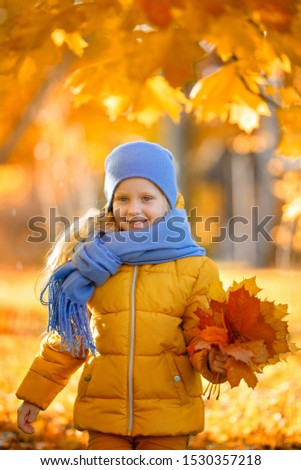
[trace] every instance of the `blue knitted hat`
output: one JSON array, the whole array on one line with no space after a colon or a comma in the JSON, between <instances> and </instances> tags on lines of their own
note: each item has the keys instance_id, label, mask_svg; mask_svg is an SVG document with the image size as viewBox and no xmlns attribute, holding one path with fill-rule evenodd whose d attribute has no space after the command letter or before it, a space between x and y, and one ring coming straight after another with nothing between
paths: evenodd
<instances>
[{"instance_id":1,"label":"blue knitted hat","mask_svg":"<svg viewBox=\"0 0 301 470\"><path fill-rule=\"evenodd\" d=\"M171 208L175 207L178 192L174 162L174 157L168 150L157 144L144 141L136 141L118 146L107 156L105 163L105 173L104 190L108 203L108 209L111 209L112 202L114 193L118 185L125 179L137 177L145 178L156 184L166 197Z\"/></svg>"}]
</instances>

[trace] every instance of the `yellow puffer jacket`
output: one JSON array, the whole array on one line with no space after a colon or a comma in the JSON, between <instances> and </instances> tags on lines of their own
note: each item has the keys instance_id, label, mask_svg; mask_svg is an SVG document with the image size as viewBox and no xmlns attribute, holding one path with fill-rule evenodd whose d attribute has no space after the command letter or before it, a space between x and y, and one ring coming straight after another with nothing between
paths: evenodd
<instances>
[{"instance_id":1,"label":"yellow puffer jacket","mask_svg":"<svg viewBox=\"0 0 301 470\"><path fill-rule=\"evenodd\" d=\"M198 319L194 312L197 307L208 308L208 290L212 281L219 277L216 265L207 257L191 257L155 265L132 266L122 265L117 273L96 289L89 303L91 315L91 325L98 351L97 358L90 355L83 359L75 358L68 353L60 351L58 338L52 335L42 342L40 351L17 392L17 397L45 409L68 381L71 375L85 362L80 380L74 410L74 423L76 428L123 435L171 435L192 434L202 431L204 422L201 377L191 364L186 352L187 338L184 331L197 325ZM204 363L198 363L199 371L210 380L212 376Z\"/></svg>"}]
</instances>

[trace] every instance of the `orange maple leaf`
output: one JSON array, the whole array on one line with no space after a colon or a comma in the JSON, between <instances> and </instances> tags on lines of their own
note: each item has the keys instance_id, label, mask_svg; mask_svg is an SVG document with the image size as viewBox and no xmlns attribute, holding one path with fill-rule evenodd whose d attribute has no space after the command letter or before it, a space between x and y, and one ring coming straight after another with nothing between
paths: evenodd
<instances>
[{"instance_id":1,"label":"orange maple leaf","mask_svg":"<svg viewBox=\"0 0 301 470\"><path fill-rule=\"evenodd\" d=\"M246 382L248 386L253 388L257 385L258 380L254 372L251 367L247 364L241 361L231 358L227 360L227 379L230 384L232 388L239 385L242 378Z\"/></svg>"},{"instance_id":2,"label":"orange maple leaf","mask_svg":"<svg viewBox=\"0 0 301 470\"><path fill-rule=\"evenodd\" d=\"M225 317L226 324L229 330L229 334L233 335L233 340L245 338L247 340L252 340L263 339L270 352L272 353L272 345L276 337L276 332L271 324L267 323L261 312L261 303L260 299L254 296L250 295L248 291L243 287L233 292L230 291L229 296L227 315Z\"/></svg>"},{"instance_id":3,"label":"orange maple leaf","mask_svg":"<svg viewBox=\"0 0 301 470\"><path fill-rule=\"evenodd\" d=\"M201 330L198 336L212 345L225 345L229 343L229 339L227 331L223 328L216 326L207 326L205 329Z\"/></svg>"},{"instance_id":4,"label":"orange maple leaf","mask_svg":"<svg viewBox=\"0 0 301 470\"><path fill-rule=\"evenodd\" d=\"M197 308L195 312L196 314L199 318L199 328L205 328L209 326L214 326L215 324L213 317L207 312L199 308Z\"/></svg>"}]
</instances>

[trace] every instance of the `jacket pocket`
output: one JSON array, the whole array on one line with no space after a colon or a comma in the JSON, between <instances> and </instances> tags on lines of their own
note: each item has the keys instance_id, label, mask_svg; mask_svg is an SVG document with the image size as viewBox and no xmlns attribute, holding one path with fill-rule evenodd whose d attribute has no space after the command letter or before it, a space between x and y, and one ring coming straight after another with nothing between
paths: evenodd
<instances>
[{"instance_id":1,"label":"jacket pocket","mask_svg":"<svg viewBox=\"0 0 301 470\"><path fill-rule=\"evenodd\" d=\"M171 353L166 353L166 356L169 369L170 373L170 378L172 382L174 388L180 400L181 404L187 404L189 401L189 397L186 390L185 384L183 379L183 375L178 365L177 356Z\"/></svg>"},{"instance_id":2,"label":"jacket pocket","mask_svg":"<svg viewBox=\"0 0 301 470\"><path fill-rule=\"evenodd\" d=\"M188 396L194 398L201 396L203 392L201 374L193 367L189 358L187 355L181 355L179 356L175 356L175 361L178 369L180 373Z\"/></svg>"},{"instance_id":3,"label":"jacket pocket","mask_svg":"<svg viewBox=\"0 0 301 470\"><path fill-rule=\"evenodd\" d=\"M79 381L78 388L78 395L79 397L83 397L87 395L88 390L90 383L92 379L93 370L95 365L95 360L94 358L90 358L90 362L87 362L85 365Z\"/></svg>"},{"instance_id":4,"label":"jacket pocket","mask_svg":"<svg viewBox=\"0 0 301 470\"><path fill-rule=\"evenodd\" d=\"M196 398L201 396L203 392L202 385L202 380L200 375L192 366L189 359L187 355L182 355L178 356L171 353L166 353L168 365L173 383L182 404L189 402L191 399Z\"/></svg>"}]
</instances>

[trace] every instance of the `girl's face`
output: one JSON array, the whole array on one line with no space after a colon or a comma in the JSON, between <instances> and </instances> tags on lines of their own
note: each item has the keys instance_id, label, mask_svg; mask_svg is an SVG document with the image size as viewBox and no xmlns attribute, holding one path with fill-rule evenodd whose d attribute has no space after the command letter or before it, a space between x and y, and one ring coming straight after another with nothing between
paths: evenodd
<instances>
[{"instance_id":1,"label":"girl's face","mask_svg":"<svg viewBox=\"0 0 301 470\"><path fill-rule=\"evenodd\" d=\"M146 229L156 221L165 215L169 208L167 200L158 187L149 180L142 178L130 178L121 182L116 189L113 200L113 215L119 229L123 231L137 230Z\"/></svg>"}]
</instances>

